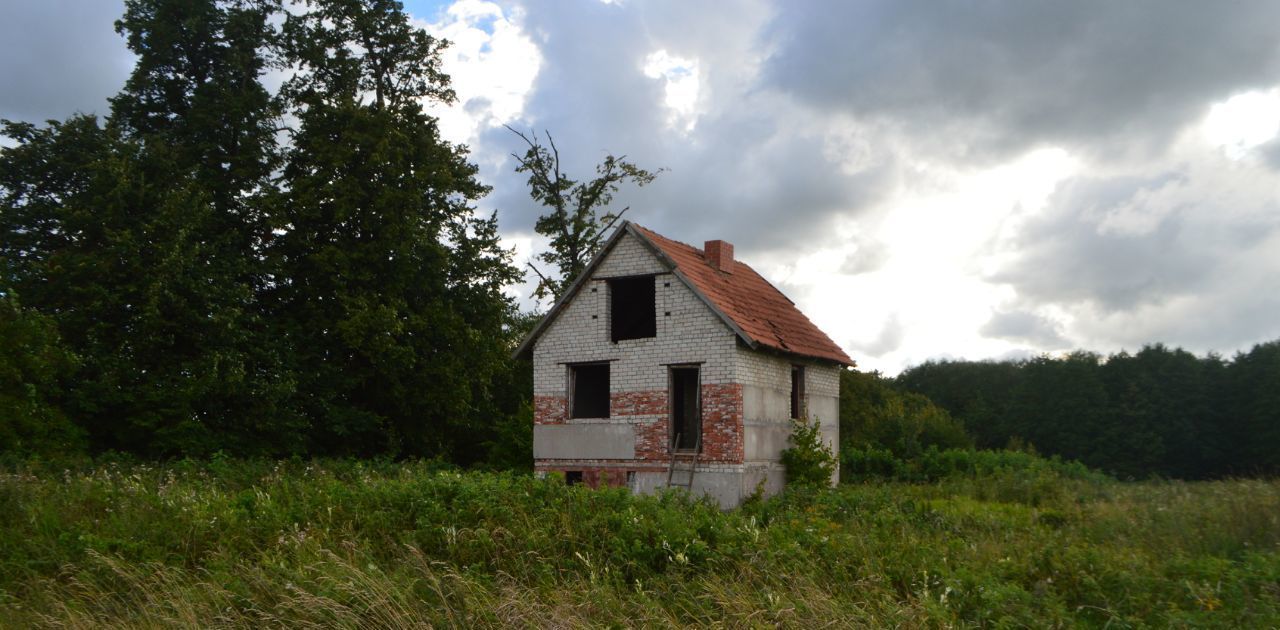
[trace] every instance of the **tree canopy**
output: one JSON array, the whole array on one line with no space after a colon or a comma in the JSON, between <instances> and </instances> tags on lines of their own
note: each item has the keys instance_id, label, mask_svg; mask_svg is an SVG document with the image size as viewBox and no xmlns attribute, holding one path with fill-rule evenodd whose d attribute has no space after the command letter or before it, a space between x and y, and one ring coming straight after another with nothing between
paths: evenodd
<instances>
[{"instance_id":1,"label":"tree canopy","mask_svg":"<svg viewBox=\"0 0 1280 630\"><path fill-rule=\"evenodd\" d=\"M41 322L77 361L62 387L32 367L16 378L47 390L46 400L87 433L93 450L114 449L156 456L212 453L441 455L463 460L497 436L492 417L520 413L520 402L489 394L515 368L507 357L515 307L500 290L519 276L498 239L496 217L477 214L474 203L487 193L464 149L442 139L422 100L452 101L449 77L441 71L440 51L448 45L411 25L399 2L388 0L313 0L285 11L278 0L129 0L117 26L138 61L105 120L82 115L44 125L5 121L4 132L15 144L0 151L0 250L5 262L0 290L21 294L23 321ZM262 80L272 70L294 75L273 93Z\"/></svg>"},{"instance_id":2,"label":"tree canopy","mask_svg":"<svg viewBox=\"0 0 1280 630\"><path fill-rule=\"evenodd\" d=\"M1227 361L1214 354L1201 357L1156 343L1133 354L1122 352L1107 357L1079 351L1060 358L1040 357L1023 361L989 362L953 361L927 363L905 371L894 380L898 388L923 394L958 418L980 447L1001 448L1012 440L1031 443L1044 454L1057 454L1122 476L1194 478L1280 473L1280 343L1259 344Z\"/></svg>"}]
</instances>

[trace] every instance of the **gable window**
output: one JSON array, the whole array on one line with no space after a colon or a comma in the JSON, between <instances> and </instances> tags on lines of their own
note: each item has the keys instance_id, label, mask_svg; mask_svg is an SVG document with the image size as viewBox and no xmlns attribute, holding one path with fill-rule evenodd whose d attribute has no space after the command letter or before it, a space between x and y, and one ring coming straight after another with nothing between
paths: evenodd
<instances>
[{"instance_id":1,"label":"gable window","mask_svg":"<svg viewBox=\"0 0 1280 630\"><path fill-rule=\"evenodd\" d=\"M608 418L610 408L609 363L569 365L570 418Z\"/></svg>"},{"instance_id":2,"label":"gable window","mask_svg":"<svg viewBox=\"0 0 1280 630\"><path fill-rule=\"evenodd\" d=\"M611 338L613 342L630 339L651 338L656 336L656 316L655 275L608 279L610 298L610 324Z\"/></svg>"},{"instance_id":3,"label":"gable window","mask_svg":"<svg viewBox=\"0 0 1280 630\"><path fill-rule=\"evenodd\" d=\"M798 419L802 418L805 411L804 407L805 399L804 387L805 383L805 371L803 366L793 365L791 369L790 416L794 419Z\"/></svg>"}]
</instances>

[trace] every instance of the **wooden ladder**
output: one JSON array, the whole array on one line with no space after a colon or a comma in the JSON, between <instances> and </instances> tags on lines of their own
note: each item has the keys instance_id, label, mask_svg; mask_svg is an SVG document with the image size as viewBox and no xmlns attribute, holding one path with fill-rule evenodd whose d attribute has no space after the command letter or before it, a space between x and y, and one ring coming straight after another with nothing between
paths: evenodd
<instances>
[{"instance_id":1,"label":"wooden ladder","mask_svg":"<svg viewBox=\"0 0 1280 630\"><path fill-rule=\"evenodd\" d=\"M667 487L683 487L691 491L693 480L696 470L700 453L700 435L690 458L685 458L690 464L687 469L677 469L677 462L680 460L677 446L680 442L680 436L678 433L672 442L670 450L670 460L668 472ZM682 473L687 472L688 476L686 481L682 483L672 481L677 470Z\"/></svg>"}]
</instances>

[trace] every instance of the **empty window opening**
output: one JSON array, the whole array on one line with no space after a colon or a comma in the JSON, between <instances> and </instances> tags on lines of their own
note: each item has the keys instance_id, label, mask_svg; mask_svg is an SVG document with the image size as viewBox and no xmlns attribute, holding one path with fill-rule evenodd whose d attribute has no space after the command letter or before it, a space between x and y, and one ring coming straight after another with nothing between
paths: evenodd
<instances>
[{"instance_id":1,"label":"empty window opening","mask_svg":"<svg viewBox=\"0 0 1280 630\"><path fill-rule=\"evenodd\" d=\"M670 395L672 436L676 449L692 451L700 448L701 422L700 379L699 370L696 366L685 368L672 368L670 373L671 391Z\"/></svg>"},{"instance_id":2,"label":"empty window opening","mask_svg":"<svg viewBox=\"0 0 1280 630\"><path fill-rule=\"evenodd\" d=\"M583 471L565 471L565 481L566 485L580 485L583 481Z\"/></svg>"},{"instance_id":3,"label":"empty window opening","mask_svg":"<svg viewBox=\"0 0 1280 630\"><path fill-rule=\"evenodd\" d=\"M791 418L799 419L803 417L805 412L805 394L804 389L805 381L804 366L792 366L791 375L790 410Z\"/></svg>"},{"instance_id":4,"label":"empty window opening","mask_svg":"<svg viewBox=\"0 0 1280 630\"><path fill-rule=\"evenodd\" d=\"M570 365L570 418L608 418L610 409L609 363Z\"/></svg>"},{"instance_id":5,"label":"empty window opening","mask_svg":"<svg viewBox=\"0 0 1280 630\"><path fill-rule=\"evenodd\" d=\"M655 276L639 276L635 277L609 279L611 326L611 337L613 342L630 339L651 338L656 337Z\"/></svg>"}]
</instances>

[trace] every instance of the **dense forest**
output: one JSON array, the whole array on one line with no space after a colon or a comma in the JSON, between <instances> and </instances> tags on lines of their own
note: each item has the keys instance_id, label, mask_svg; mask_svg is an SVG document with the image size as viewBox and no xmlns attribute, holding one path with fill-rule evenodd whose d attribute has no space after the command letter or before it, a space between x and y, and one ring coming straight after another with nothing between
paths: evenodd
<instances>
[{"instance_id":1,"label":"dense forest","mask_svg":"<svg viewBox=\"0 0 1280 630\"><path fill-rule=\"evenodd\" d=\"M1261 344L1228 360L1212 354L1200 358L1183 350L1153 344L1133 354L1123 352L1107 356L1078 351L1063 357L997 362L951 361L926 363L907 370L891 382L894 388L925 397L960 423L979 449L1029 445L1043 453L1074 459L1122 477L1161 476L1188 479L1280 473L1280 341Z\"/></svg>"}]
</instances>

